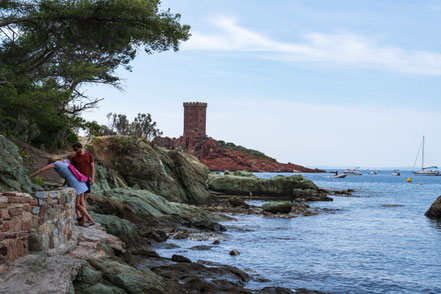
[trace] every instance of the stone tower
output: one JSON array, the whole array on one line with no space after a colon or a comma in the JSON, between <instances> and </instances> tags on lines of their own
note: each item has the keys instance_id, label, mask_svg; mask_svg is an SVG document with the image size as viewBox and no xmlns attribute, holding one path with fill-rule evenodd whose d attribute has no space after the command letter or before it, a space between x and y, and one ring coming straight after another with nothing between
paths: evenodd
<instances>
[{"instance_id":1,"label":"stone tower","mask_svg":"<svg viewBox=\"0 0 441 294\"><path fill-rule=\"evenodd\" d=\"M201 137L206 137L206 113L207 103L195 102L183 102L184 110L184 137L188 137L195 134Z\"/></svg>"}]
</instances>

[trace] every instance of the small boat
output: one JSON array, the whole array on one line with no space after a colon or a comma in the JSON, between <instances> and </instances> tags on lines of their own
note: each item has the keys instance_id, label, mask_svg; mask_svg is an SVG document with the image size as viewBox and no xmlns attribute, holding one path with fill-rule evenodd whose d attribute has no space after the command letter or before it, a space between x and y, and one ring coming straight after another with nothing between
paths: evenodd
<instances>
[{"instance_id":1,"label":"small boat","mask_svg":"<svg viewBox=\"0 0 441 294\"><path fill-rule=\"evenodd\" d=\"M420 149L422 145L422 161L421 170L419 171L412 171L413 174L420 176L440 176L440 174L437 166L434 166L424 167L424 142L425 138L423 135L422 144L421 146L420 144ZM419 152L419 150L418 149L417 157L415 161L416 164L416 162L418 158ZM415 168L415 164L414 165Z\"/></svg>"},{"instance_id":2,"label":"small boat","mask_svg":"<svg viewBox=\"0 0 441 294\"><path fill-rule=\"evenodd\" d=\"M377 172L376 171L372 171L367 174L373 175L377 175Z\"/></svg>"},{"instance_id":3,"label":"small boat","mask_svg":"<svg viewBox=\"0 0 441 294\"><path fill-rule=\"evenodd\" d=\"M337 175L332 175L331 178L344 178L348 175L344 174L335 174Z\"/></svg>"},{"instance_id":4,"label":"small boat","mask_svg":"<svg viewBox=\"0 0 441 294\"><path fill-rule=\"evenodd\" d=\"M347 175L362 175L362 173L357 169L360 167L357 167L353 169L347 169L343 170L343 173Z\"/></svg>"},{"instance_id":5,"label":"small boat","mask_svg":"<svg viewBox=\"0 0 441 294\"><path fill-rule=\"evenodd\" d=\"M399 170L394 170L392 173L393 176L400 176L400 174Z\"/></svg>"}]
</instances>

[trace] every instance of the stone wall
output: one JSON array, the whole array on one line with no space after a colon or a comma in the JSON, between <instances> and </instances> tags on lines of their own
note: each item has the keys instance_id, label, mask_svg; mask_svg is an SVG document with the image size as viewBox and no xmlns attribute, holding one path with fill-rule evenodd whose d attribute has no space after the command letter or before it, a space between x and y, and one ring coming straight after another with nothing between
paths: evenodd
<instances>
[{"instance_id":1,"label":"stone wall","mask_svg":"<svg viewBox=\"0 0 441 294\"><path fill-rule=\"evenodd\" d=\"M47 191L30 194L15 192L8 192L0 193L0 265L29 253L29 251L47 251L51 249L56 249L64 244L71 238L73 229L75 210L74 212L75 190L70 188L66 188L55 191Z\"/></svg>"}]
</instances>

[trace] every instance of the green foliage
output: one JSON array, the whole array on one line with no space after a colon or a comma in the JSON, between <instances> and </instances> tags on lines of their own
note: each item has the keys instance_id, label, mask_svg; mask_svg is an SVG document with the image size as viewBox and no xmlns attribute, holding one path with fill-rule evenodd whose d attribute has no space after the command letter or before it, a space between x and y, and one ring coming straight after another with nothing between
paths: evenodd
<instances>
[{"instance_id":1,"label":"green foliage","mask_svg":"<svg viewBox=\"0 0 441 294\"><path fill-rule=\"evenodd\" d=\"M135 137L129 136L122 136L116 135L111 138L110 143L108 147L111 150L117 155L125 155L133 153L137 148L137 140Z\"/></svg>"},{"instance_id":2,"label":"green foliage","mask_svg":"<svg viewBox=\"0 0 441 294\"><path fill-rule=\"evenodd\" d=\"M93 122L88 122L84 123L82 127L86 132L88 136L99 136L114 135L116 134L107 127L108 126L98 124L96 121L91 121Z\"/></svg>"},{"instance_id":3,"label":"green foliage","mask_svg":"<svg viewBox=\"0 0 441 294\"><path fill-rule=\"evenodd\" d=\"M37 176L32 178L31 177L31 181L32 183L37 185L43 187L44 185L42 178L41 178Z\"/></svg>"},{"instance_id":4,"label":"green foliage","mask_svg":"<svg viewBox=\"0 0 441 294\"><path fill-rule=\"evenodd\" d=\"M22 159L23 159L23 164L24 162L25 166L32 166L33 162L33 160L31 156L29 155L27 151L19 146L18 145L19 150L19 154Z\"/></svg>"},{"instance_id":5,"label":"green foliage","mask_svg":"<svg viewBox=\"0 0 441 294\"><path fill-rule=\"evenodd\" d=\"M120 66L128 70L132 69L129 64L141 48L149 54L170 50L178 50L179 44L189 38L189 26L179 24L180 15L160 10L160 0L26 0L24 1L0 1L0 132L23 140L39 147L59 147L73 142L74 136L71 130L85 124L79 117L82 111L95 107L101 99L86 97L80 87L88 84L99 83L120 87L116 69ZM103 128L89 125L91 132L105 132Z\"/></svg>"},{"instance_id":6,"label":"green foliage","mask_svg":"<svg viewBox=\"0 0 441 294\"><path fill-rule=\"evenodd\" d=\"M112 113L110 113L106 116L109 120L109 130L113 133L120 135L124 135L136 138L143 138L149 140L151 140L158 136L162 135L162 131L156 128L156 122L153 121L150 114L144 114L138 113L137 117L134 118L133 122L130 122L125 115Z\"/></svg>"},{"instance_id":7,"label":"green foliage","mask_svg":"<svg viewBox=\"0 0 441 294\"><path fill-rule=\"evenodd\" d=\"M269 161L274 161L274 159L269 157L263 153L259 151L251 149L249 149L239 145L235 145L235 144L230 142L226 143L225 141L219 140L218 142L222 147L230 149L235 150L248 155L252 158Z\"/></svg>"}]
</instances>

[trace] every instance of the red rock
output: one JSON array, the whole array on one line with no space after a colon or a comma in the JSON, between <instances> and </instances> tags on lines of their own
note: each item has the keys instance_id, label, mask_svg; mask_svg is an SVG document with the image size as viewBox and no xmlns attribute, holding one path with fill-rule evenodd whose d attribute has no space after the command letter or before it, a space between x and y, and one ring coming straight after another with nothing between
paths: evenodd
<instances>
[{"instance_id":1,"label":"red rock","mask_svg":"<svg viewBox=\"0 0 441 294\"><path fill-rule=\"evenodd\" d=\"M10 216L14 216L21 215L23 212L23 208L13 208L9 209L9 214Z\"/></svg>"},{"instance_id":2,"label":"red rock","mask_svg":"<svg viewBox=\"0 0 441 294\"><path fill-rule=\"evenodd\" d=\"M25 203L23 206L23 209L26 211L31 212L32 210L32 208L30 204L29 203Z\"/></svg>"},{"instance_id":3,"label":"red rock","mask_svg":"<svg viewBox=\"0 0 441 294\"><path fill-rule=\"evenodd\" d=\"M30 202L30 198L24 197L20 197L19 200L20 203L29 203Z\"/></svg>"},{"instance_id":4,"label":"red rock","mask_svg":"<svg viewBox=\"0 0 441 294\"><path fill-rule=\"evenodd\" d=\"M9 223L10 222L4 222L1 229L1 232L5 232L9 231L10 226Z\"/></svg>"},{"instance_id":5,"label":"red rock","mask_svg":"<svg viewBox=\"0 0 441 294\"><path fill-rule=\"evenodd\" d=\"M16 232L21 231L21 227L22 221L20 216L14 216L10 222L9 227L9 231L14 232Z\"/></svg>"},{"instance_id":6,"label":"red rock","mask_svg":"<svg viewBox=\"0 0 441 294\"><path fill-rule=\"evenodd\" d=\"M32 229L32 222L30 221L26 221L28 222L22 222L21 225L21 230L27 230Z\"/></svg>"},{"instance_id":7,"label":"red rock","mask_svg":"<svg viewBox=\"0 0 441 294\"><path fill-rule=\"evenodd\" d=\"M321 170L306 168L306 167L290 163L284 164L270 157L263 155L253 155L245 153L223 146L216 140L210 137L200 137L195 134L191 136L177 138L159 137L154 140L157 145L173 150L179 147L183 149L197 157L201 163L205 164L211 171L220 171L231 170L229 171L245 170L251 172L325 172Z\"/></svg>"}]
</instances>

